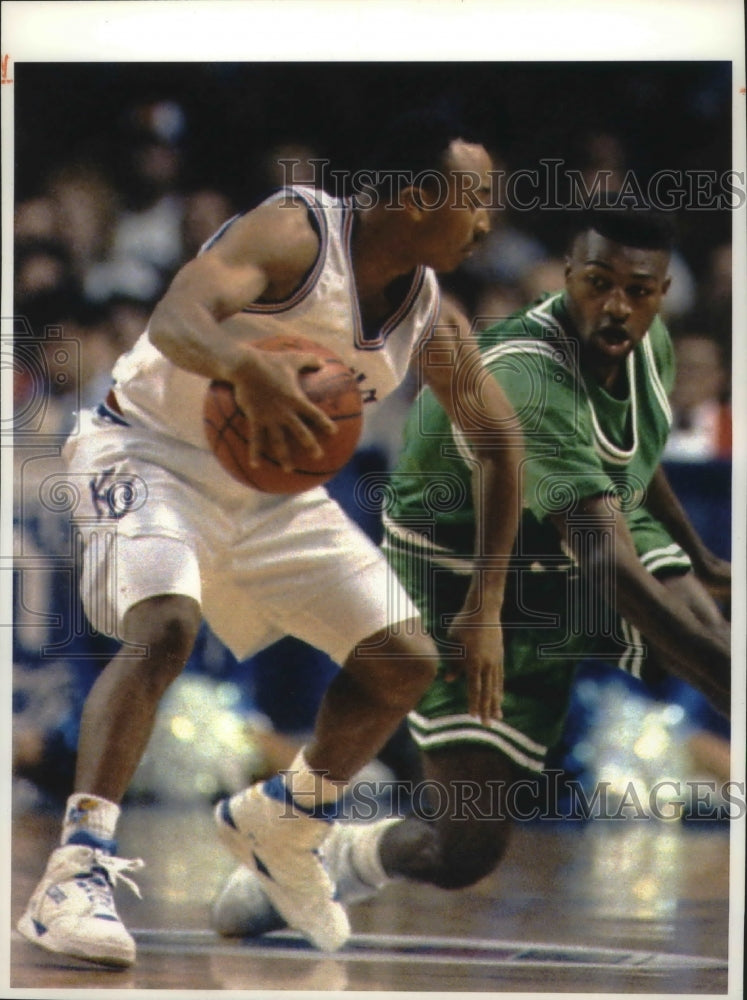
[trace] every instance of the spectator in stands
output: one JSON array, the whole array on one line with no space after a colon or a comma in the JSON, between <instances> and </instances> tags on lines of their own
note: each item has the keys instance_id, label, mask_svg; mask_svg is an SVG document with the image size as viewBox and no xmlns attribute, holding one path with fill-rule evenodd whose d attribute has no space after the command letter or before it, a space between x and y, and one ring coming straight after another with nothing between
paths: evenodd
<instances>
[{"instance_id":1,"label":"spectator in stands","mask_svg":"<svg viewBox=\"0 0 747 1000\"><path fill-rule=\"evenodd\" d=\"M119 199L113 183L97 165L81 160L72 160L53 172L46 186L54 214L55 234L66 248L75 274L81 285L92 298L100 298L99 287L106 278L106 266L111 257L115 225L119 208Z\"/></svg>"},{"instance_id":2,"label":"spectator in stands","mask_svg":"<svg viewBox=\"0 0 747 1000\"><path fill-rule=\"evenodd\" d=\"M186 127L186 118L182 107L174 101L163 100L138 104L129 109L124 118L121 131L121 158L122 170L117 182L123 197L123 207L116 221L111 256L117 260L137 261L145 275L146 269L154 272L165 285L183 259L182 226L184 207L181 189L183 161L183 143Z\"/></svg>"},{"instance_id":3,"label":"spectator in stands","mask_svg":"<svg viewBox=\"0 0 747 1000\"><path fill-rule=\"evenodd\" d=\"M220 191L208 188L203 188L190 192L185 197L181 228L181 242L183 258L185 261L195 256L203 245L234 212L228 197Z\"/></svg>"},{"instance_id":4,"label":"spectator in stands","mask_svg":"<svg viewBox=\"0 0 747 1000\"><path fill-rule=\"evenodd\" d=\"M681 334L674 339L677 375L670 400L673 413L673 425L664 456L666 460L693 461L705 461L715 459L729 459L731 455L731 411L728 401L728 378L721 345L714 337L694 331Z\"/></svg>"},{"instance_id":5,"label":"spectator in stands","mask_svg":"<svg viewBox=\"0 0 747 1000\"><path fill-rule=\"evenodd\" d=\"M14 238L17 245L21 245L37 240L53 240L56 235L55 207L53 201L48 195L40 193L25 199L17 204L14 213Z\"/></svg>"}]
</instances>

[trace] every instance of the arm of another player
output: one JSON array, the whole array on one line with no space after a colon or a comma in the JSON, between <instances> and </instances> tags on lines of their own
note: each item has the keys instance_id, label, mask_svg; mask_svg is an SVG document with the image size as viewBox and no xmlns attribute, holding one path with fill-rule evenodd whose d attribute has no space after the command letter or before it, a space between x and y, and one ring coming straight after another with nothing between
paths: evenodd
<instances>
[{"instance_id":1,"label":"arm of another player","mask_svg":"<svg viewBox=\"0 0 747 1000\"><path fill-rule=\"evenodd\" d=\"M304 395L298 377L302 368L319 368L319 360L312 355L268 352L255 349L249 339L238 336L230 325L220 323L265 294L281 300L299 285L318 254L318 238L308 221L305 207L276 203L262 206L234 222L211 248L182 267L154 311L149 326L149 336L154 345L178 366L196 374L233 383L237 402L247 417L249 428L249 459L254 466L265 439L270 452L285 468L289 467L288 437L295 438L317 456L322 452L314 432L335 433L335 424Z\"/></svg>"},{"instance_id":2,"label":"arm of another player","mask_svg":"<svg viewBox=\"0 0 747 1000\"><path fill-rule=\"evenodd\" d=\"M695 573L715 598L728 598L731 593L731 567L730 563L718 557L707 548L691 523L684 509L671 487L663 468L659 465L649 485L645 503L648 510L664 526L675 541L685 550L692 560Z\"/></svg>"},{"instance_id":3,"label":"arm of another player","mask_svg":"<svg viewBox=\"0 0 747 1000\"><path fill-rule=\"evenodd\" d=\"M639 630L661 657L671 671L701 691L721 713L728 716L730 704L730 629L724 620L701 621L687 604L644 568L637 555L632 537L623 515L607 497L595 496L581 499L572 520L578 522L570 533L566 514L552 517L561 535L571 546L582 570L590 581L590 588L600 594L611 590L615 596L615 610Z\"/></svg>"},{"instance_id":4,"label":"arm of another player","mask_svg":"<svg viewBox=\"0 0 747 1000\"><path fill-rule=\"evenodd\" d=\"M512 407L497 382L484 367L478 347L468 328L466 319L450 303L442 308L435 334L424 346L422 357L423 377L447 412L458 433L463 435L474 460L472 482L475 517L475 556L477 564L464 604L451 625L450 636L466 648L464 662L459 669L468 676L469 712L486 724L501 717L500 705L503 697L503 643L501 613L510 558L516 535L520 512L520 465L523 454L521 430Z\"/></svg>"}]
</instances>

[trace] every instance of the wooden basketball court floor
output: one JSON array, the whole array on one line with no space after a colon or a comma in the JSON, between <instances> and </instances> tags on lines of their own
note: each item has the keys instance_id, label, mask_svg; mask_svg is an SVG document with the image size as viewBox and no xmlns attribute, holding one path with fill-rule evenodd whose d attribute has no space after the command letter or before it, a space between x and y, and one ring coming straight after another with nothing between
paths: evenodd
<instances>
[{"instance_id":1,"label":"wooden basketball court floor","mask_svg":"<svg viewBox=\"0 0 747 1000\"><path fill-rule=\"evenodd\" d=\"M404 883L391 884L378 898L350 908L353 937L342 951L330 956L314 951L294 933L280 932L255 941L223 940L209 929L209 904L233 863L213 833L210 805L181 809L140 806L126 808L120 827L120 853L147 860L137 878L144 898L141 902L125 886L117 890L118 909L138 941L138 962L131 970L111 971L46 954L27 943L13 928L58 836L58 816L32 810L17 812L12 821L11 863L12 875L10 948L7 995L57 997L86 990L91 997L116 988L148 994L151 990L187 991L363 991L456 993L741 994L733 962L729 979L729 831L726 824L694 824L636 821L518 825L509 853L498 871L475 888L451 893Z\"/></svg>"}]
</instances>

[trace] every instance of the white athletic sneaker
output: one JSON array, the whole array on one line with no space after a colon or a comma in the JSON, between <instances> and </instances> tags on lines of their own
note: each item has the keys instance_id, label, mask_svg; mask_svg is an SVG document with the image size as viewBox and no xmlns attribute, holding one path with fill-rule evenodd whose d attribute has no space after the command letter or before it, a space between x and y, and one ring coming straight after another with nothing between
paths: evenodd
<instances>
[{"instance_id":1,"label":"white athletic sneaker","mask_svg":"<svg viewBox=\"0 0 747 1000\"><path fill-rule=\"evenodd\" d=\"M221 838L234 855L252 870L259 885L274 909L287 925L302 932L315 946L326 951L335 951L344 945L351 932L345 909L333 899L334 887L320 860L319 851L331 828L327 820L313 817L289 802L282 781L277 778L253 786L240 797L221 801L216 807L215 816Z\"/></svg>"},{"instance_id":2,"label":"white athletic sneaker","mask_svg":"<svg viewBox=\"0 0 747 1000\"><path fill-rule=\"evenodd\" d=\"M212 921L214 929L224 937L256 937L287 926L286 922L270 902L254 869L241 864L230 875L213 906ZM324 866L335 888L335 899L340 903L346 905L362 901L375 895L388 880L382 871L381 877L373 876L373 882L365 880L355 866L352 855L353 845L364 837L377 843L386 828L401 820L387 819L371 823L335 823L319 851ZM376 850L372 841L371 850Z\"/></svg>"},{"instance_id":3,"label":"white athletic sneaker","mask_svg":"<svg viewBox=\"0 0 747 1000\"><path fill-rule=\"evenodd\" d=\"M140 897L139 887L124 873L144 867L142 860L118 858L84 845L65 845L53 851L44 874L17 926L20 933L30 941L49 951L111 966L126 967L133 964L136 950L135 942L122 923L116 911L111 889L120 880L126 884Z\"/></svg>"}]
</instances>

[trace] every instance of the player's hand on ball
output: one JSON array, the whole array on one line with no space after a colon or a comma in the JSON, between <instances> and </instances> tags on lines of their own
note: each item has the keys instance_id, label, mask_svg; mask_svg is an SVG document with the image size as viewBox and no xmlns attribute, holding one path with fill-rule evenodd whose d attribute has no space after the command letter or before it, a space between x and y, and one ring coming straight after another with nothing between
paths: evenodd
<instances>
[{"instance_id":1,"label":"player's hand on ball","mask_svg":"<svg viewBox=\"0 0 747 1000\"><path fill-rule=\"evenodd\" d=\"M330 349L308 339L289 336L274 336L254 342L259 359L247 365L248 375L235 384L215 379L208 388L203 407L203 421L207 442L223 469L240 482L263 492L286 494L302 492L329 481L348 463L357 447L363 420L361 392L354 371ZM278 360L288 359L286 364L274 364Z\"/></svg>"},{"instance_id":2,"label":"player's hand on ball","mask_svg":"<svg viewBox=\"0 0 747 1000\"><path fill-rule=\"evenodd\" d=\"M337 427L322 410L313 404L301 388L299 377L302 371L316 371L322 366L318 356L304 352L275 352L254 349L248 352L247 361L235 375L234 388L237 403L244 413L247 420L249 465L256 468L263 452L273 458L286 471L293 467L289 446L290 439L294 439L314 457L320 457L323 449L316 434L336 434Z\"/></svg>"}]
</instances>

